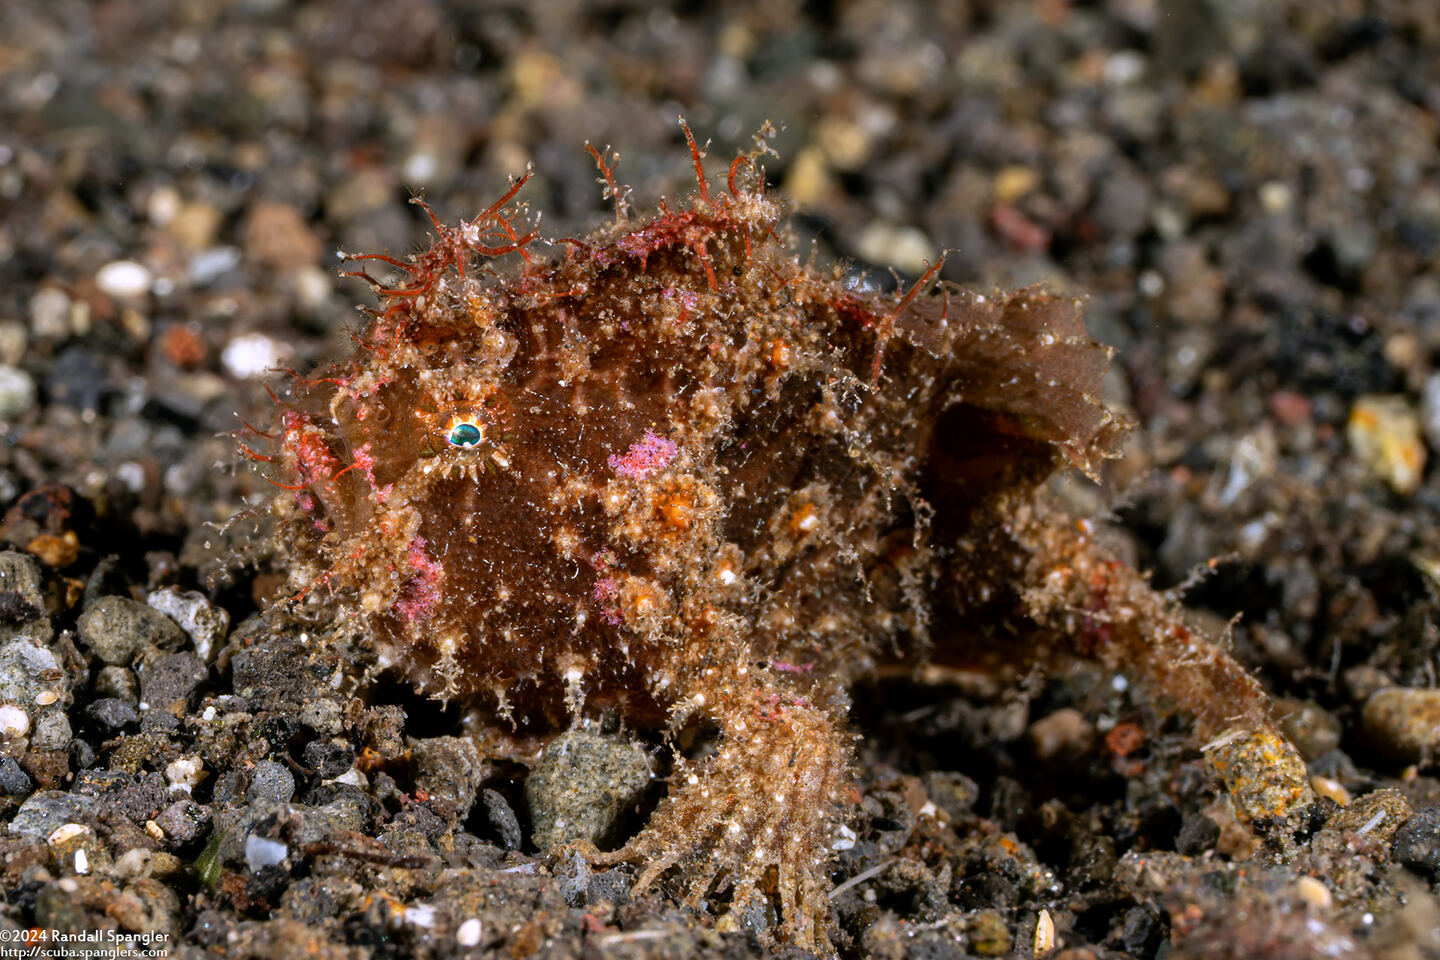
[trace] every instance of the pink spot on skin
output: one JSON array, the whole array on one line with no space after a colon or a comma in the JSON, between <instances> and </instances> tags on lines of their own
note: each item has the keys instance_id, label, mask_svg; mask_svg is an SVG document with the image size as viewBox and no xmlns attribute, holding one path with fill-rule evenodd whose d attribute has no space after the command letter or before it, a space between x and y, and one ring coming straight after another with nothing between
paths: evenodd
<instances>
[{"instance_id":1,"label":"pink spot on skin","mask_svg":"<svg viewBox=\"0 0 1440 960\"><path fill-rule=\"evenodd\" d=\"M440 563L430 558L426 551L426 539L417 537L408 546L408 562L414 573L404 584L393 608L405 623L430 619L440 599L439 583L443 578L443 569Z\"/></svg>"},{"instance_id":2,"label":"pink spot on skin","mask_svg":"<svg viewBox=\"0 0 1440 960\"><path fill-rule=\"evenodd\" d=\"M615 580L605 577L596 581L593 593L593 599L602 607L602 617L606 623L612 626L620 626L623 622L618 607L611 601L618 595L619 587Z\"/></svg>"},{"instance_id":3,"label":"pink spot on skin","mask_svg":"<svg viewBox=\"0 0 1440 960\"><path fill-rule=\"evenodd\" d=\"M323 440L316 432L309 429L311 422L307 416L287 410L282 416L283 445L294 454L301 480L306 484L328 479L335 475L338 463Z\"/></svg>"},{"instance_id":4,"label":"pink spot on skin","mask_svg":"<svg viewBox=\"0 0 1440 960\"><path fill-rule=\"evenodd\" d=\"M678 445L648 429L643 437L632 445L623 456L613 455L608 459L608 465L618 473L629 478L639 480L643 479L656 470L665 467L678 453Z\"/></svg>"},{"instance_id":5,"label":"pink spot on skin","mask_svg":"<svg viewBox=\"0 0 1440 960\"><path fill-rule=\"evenodd\" d=\"M771 665L773 669L781 672L797 674L807 674L814 670L814 664L810 663L802 664L797 664L784 661L772 661Z\"/></svg>"}]
</instances>

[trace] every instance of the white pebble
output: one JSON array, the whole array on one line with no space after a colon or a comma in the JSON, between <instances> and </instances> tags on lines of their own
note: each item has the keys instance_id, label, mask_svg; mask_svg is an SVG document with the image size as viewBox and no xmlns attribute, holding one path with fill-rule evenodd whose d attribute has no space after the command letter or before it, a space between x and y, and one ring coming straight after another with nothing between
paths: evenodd
<instances>
[{"instance_id":1,"label":"white pebble","mask_svg":"<svg viewBox=\"0 0 1440 960\"><path fill-rule=\"evenodd\" d=\"M405 162L403 168L403 176L406 183L414 185L425 185L433 178L438 168L437 158L432 154L424 152L417 152L410 155Z\"/></svg>"},{"instance_id":2,"label":"white pebble","mask_svg":"<svg viewBox=\"0 0 1440 960\"><path fill-rule=\"evenodd\" d=\"M238 379L247 379L265 375L277 367L288 350L270 337L259 333L251 333L238 336L231 340L222 351L221 362L229 374Z\"/></svg>"},{"instance_id":3,"label":"white pebble","mask_svg":"<svg viewBox=\"0 0 1440 960\"><path fill-rule=\"evenodd\" d=\"M417 927L428 928L434 926L435 916L435 908L425 904L407 905L400 916L406 924Z\"/></svg>"},{"instance_id":4,"label":"white pebble","mask_svg":"<svg viewBox=\"0 0 1440 960\"><path fill-rule=\"evenodd\" d=\"M288 846L283 843L258 836L253 834L247 837L245 845L245 859L248 867L253 873L265 867L282 863L288 854Z\"/></svg>"},{"instance_id":5,"label":"white pebble","mask_svg":"<svg viewBox=\"0 0 1440 960\"><path fill-rule=\"evenodd\" d=\"M29 305L32 332L38 337L49 339L63 338L70 334L70 325L71 299L65 291L52 287L45 287L36 292L30 299Z\"/></svg>"},{"instance_id":6,"label":"white pebble","mask_svg":"<svg viewBox=\"0 0 1440 960\"><path fill-rule=\"evenodd\" d=\"M198 784L203 777L203 762L197 756L183 756L166 765L165 775L170 784L170 791L189 794L194 786Z\"/></svg>"},{"instance_id":7,"label":"white pebble","mask_svg":"<svg viewBox=\"0 0 1440 960\"><path fill-rule=\"evenodd\" d=\"M0 365L0 420L12 420L29 410L35 404L36 390L33 378L23 370L7 365Z\"/></svg>"},{"instance_id":8,"label":"white pebble","mask_svg":"<svg viewBox=\"0 0 1440 960\"><path fill-rule=\"evenodd\" d=\"M47 838L47 843L51 845L58 845L79 836L89 833L89 828L81 824L70 822L62 825L54 830Z\"/></svg>"},{"instance_id":9,"label":"white pebble","mask_svg":"<svg viewBox=\"0 0 1440 960\"><path fill-rule=\"evenodd\" d=\"M323 305L331 294L333 285L330 274L312 265L299 267L294 273L293 281L297 298L303 307L313 310Z\"/></svg>"},{"instance_id":10,"label":"white pebble","mask_svg":"<svg viewBox=\"0 0 1440 960\"><path fill-rule=\"evenodd\" d=\"M335 782L349 784L357 787L363 790L368 787L368 780L363 773L356 768L352 766L349 770L335 778Z\"/></svg>"},{"instance_id":11,"label":"white pebble","mask_svg":"<svg viewBox=\"0 0 1440 960\"><path fill-rule=\"evenodd\" d=\"M22 708L13 704L6 704L0 707L0 738L11 739L24 736L30 730L30 718L27 712Z\"/></svg>"},{"instance_id":12,"label":"white pebble","mask_svg":"<svg viewBox=\"0 0 1440 960\"><path fill-rule=\"evenodd\" d=\"M153 278L149 270L140 263L130 260L122 260L108 263L97 272L96 281L101 290L110 296L122 299L133 299L142 296L150 290Z\"/></svg>"},{"instance_id":13,"label":"white pebble","mask_svg":"<svg viewBox=\"0 0 1440 960\"><path fill-rule=\"evenodd\" d=\"M460 946L468 948L478 946L481 942L483 930L480 918L470 918L460 925L456 934L456 941Z\"/></svg>"}]
</instances>

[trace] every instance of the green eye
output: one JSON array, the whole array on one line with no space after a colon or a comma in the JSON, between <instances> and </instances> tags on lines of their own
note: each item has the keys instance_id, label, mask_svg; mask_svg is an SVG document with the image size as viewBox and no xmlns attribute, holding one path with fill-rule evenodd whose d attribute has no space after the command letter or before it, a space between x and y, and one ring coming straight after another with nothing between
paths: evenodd
<instances>
[{"instance_id":1,"label":"green eye","mask_svg":"<svg viewBox=\"0 0 1440 960\"><path fill-rule=\"evenodd\" d=\"M462 421L452 424L447 435L448 442L454 446L464 448L472 448L479 445L483 437L483 432L477 424L466 421Z\"/></svg>"}]
</instances>

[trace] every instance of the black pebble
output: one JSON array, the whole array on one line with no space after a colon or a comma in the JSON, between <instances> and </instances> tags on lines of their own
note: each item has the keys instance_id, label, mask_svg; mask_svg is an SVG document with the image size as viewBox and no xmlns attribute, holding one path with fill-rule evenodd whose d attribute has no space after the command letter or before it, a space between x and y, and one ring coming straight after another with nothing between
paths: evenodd
<instances>
[{"instance_id":1,"label":"black pebble","mask_svg":"<svg viewBox=\"0 0 1440 960\"><path fill-rule=\"evenodd\" d=\"M1395 860L1419 874L1432 880L1440 880L1440 806L1428 806L1417 811L1400 826L1393 839L1392 850Z\"/></svg>"},{"instance_id":2,"label":"black pebble","mask_svg":"<svg viewBox=\"0 0 1440 960\"><path fill-rule=\"evenodd\" d=\"M1220 831L1214 820L1202 813L1196 813L1185 818L1176 837L1176 851L1186 856L1196 856L1212 848L1218 839Z\"/></svg>"}]
</instances>

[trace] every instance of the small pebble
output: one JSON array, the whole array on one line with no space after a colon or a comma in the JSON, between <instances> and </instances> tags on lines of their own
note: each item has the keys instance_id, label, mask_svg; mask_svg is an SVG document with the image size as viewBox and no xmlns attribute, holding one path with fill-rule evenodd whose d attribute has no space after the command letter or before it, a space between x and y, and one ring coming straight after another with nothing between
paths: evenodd
<instances>
[{"instance_id":1,"label":"small pebble","mask_svg":"<svg viewBox=\"0 0 1440 960\"><path fill-rule=\"evenodd\" d=\"M30 707L47 705L44 701L55 702L58 698L56 687L64 683L64 674L55 655L49 647L25 636L20 636L0 645L0 702L14 708L0 717L0 722L5 728L17 731L14 735L23 735L23 729L27 723L34 724L36 711ZM29 719L22 718L23 712Z\"/></svg>"},{"instance_id":2,"label":"small pebble","mask_svg":"<svg viewBox=\"0 0 1440 960\"><path fill-rule=\"evenodd\" d=\"M1440 880L1440 805L1420 808L1396 830L1392 843L1392 853L1396 861L1434 882Z\"/></svg>"},{"instance_id":3,"label":"small pebble","mask_svg":"<svg viewBox=\"0 0 1440 960\"><path fill-rule=\"evenodd\" d=\"M137 655L152 646L172 651L184 646L186 634L173 620L156 610L139 602L116 596L105 596L94 602L78 617L77 628L81 641L100 659L108 664L128 666Z\"/></svg>"},{"instance_id":4,"label":"small pebble","mask_svg":"<svg viewBox=\"0 0 1440 960\"><path fill-rule=\"evenodd\" d=\"M36 386L32 377L24 371L10 365L0 364L0 420L13 420L21 416L33 407L36 397Z\"/></svg>"},{"instance_id":5,"label":"small pebble","mask_svg":"<svg viewBox=\"0 0 1440 960\"><path fill-rule=\"evenodd\" d=\"M117 698L134 705L139 703L139 683L133 671L125 667L107 665L98 671L95 682L95 691L107 697Z\"/></svg>"},{"instance_id":6,"label":"small pebble","mask_svg":"<svg viewBox=\"0 0 1440 960\"><path fill-rule=\"evenodd\" d=\"M224 348L221 355L221 362L226 371L235 379L248 379L265 376L280 366L289 353L289 349L265 334L251 333L235 337Z\"/></svg>"},{"instance_id":7,"label":"small pebble","mask_svg":"<svg viewBox=\"0 0 1440 960\"><path fill-rule=\"evenodd\" d=\"M183 591L174 586L151 592L146 599L147 604L175 621L194 641L197 656L205 663L209 663L228 633L230 618L228 611L214 605L202 594L197 591Z\"/></svg>"},{"instance_id":8,"label":"small pebble","mask_svg":"<svg viewBox=\"0 0 1440 960\"><path fill-rule=\"evenodd\" d=\"M859 237L857 251L862 258L874 264L893 267L912 276L919 276L936 263L940 252L932 240L922 232L912 227L901 227L878 222L870 225Z\"/></svg>"},{"instance_id":9,"label":"small pebble","mask_svg":"<svg viewBox=\"0 0 1440 960\"><path fill-rule=\"evenodd\" d=\"M110 296L119 299L134 299L142 296L150 290L153 280L151 272L140 263L130 260L113 261L101 268L96 275L96 281L101 290Z\"/></svg>"},{"instance_id":10,"label":"small pebble","mask_svg":"<svg viewBox=\"0 0 1440 960\"><path fill-rule=\"evenodd\" d=\"M1376 843L1388 843L1400 826L1411 817L1412 811L1409 803L1399 791L1392 788L1381 788L1357 798L1350 805L1335 812L1326 824L1326 829L1352 833Z\"/></svg>"},{"instance_id":11,"label":"small pebble","mask_svg":"<svg viewBox=\"0 0 1440 960\"><path fill-rule=\"evenodd\" d=\"M525 797L530 808L534 843L541 851L574 839L603 843L611 836L622 813L633 805L650 782L650 770L642 752L630 744L617 741L576 728L549 742L525 784Z\"/></svg>"},{"instance_id":12,"label":"small pebble","mask_svg":"<svg viewBox=\"0 0 1440 960\"><path fill-rule=\"evenodd\" d=\"M1302 876L1296 882L1296 888L1300 897L1308 906L1320 910L1329 909L1333 903L1333 897L1326 885L1312 877Z\"/></svg>"},{"instance_id":13,"label":"small pebble","mask_svg":"<svg viewBox=\"0 0 1440 960\"><path fill-rule=\"evenodd\" d=\"M21 804L9 826L9 833L15 836L43 842L57 829L65 824L90 819L96 811L98 801L93 797L54 790L42 790L33 794Z\"/></svg>"},{"instance_id":14,"label":"small pebble","mask_svg":"<svg viewBox=\"0 0 1440 960\"><path fill-rule=\"evenodd\" d=\"M1068 707L1057 710L1045 717L1032 723L1029 729L1029 734L1037 759L1048 761L1064 756L1073 757L1087 752L1093 741L1096 732L1080 711Z\"/></svg>"},{"instance_id":15,"label":"small pebble","mask_svg":"<svg viewBox=\"0 0 1440 960\"><path fill-rule=\"evenodd\" d=\"M1347 425L1347 438L1357 457L1366 463L1374 475L1383 480L1398 494L1407 495L1416 492L1421 482L1427 455L1421 436L1419 416L1404 397L1371 395L1359 398L1352 408Z\"/></svg>"},{"instance_id":16,"label":"small pebble","mask_svg":"<svg viewBox=\"0 0 1440 960\"><path fill-rule=\"evenodd\" d=\"M182 799L172 804L154 818L156 825L167 836L179 844L187 843L199 837L208 829L210 822L210 814L206 808L188 799Z\"/></svg>"},{"instance_id":17,"label":"small pebble","mask_svg":"<svg viewBox=\"0 0 1440 960\"><path fill-rule=\"evenodd\" d=\"M137 727L140 719L138 711L131 703L115 698L103 698L92 703L85 708L85 715L99 727L101 733L107 737L112 737L128 727Z\"/></svg>"},{"instance_id":18,"label":"small pebble","mask_svg":"<svg viewBox=\"0 0 1440 960\"><path fill-rule=\"evenodd\" d=\"M1362 722L1366 733L1377 747L1392 760L1402 762L1415 762L1440 750L1440 690L1397 687L1379 689L1368 698L1363 711Z\"/></svg>"},{"instance_id":19,"label":"small pebble","mask_svg":"<svg viewBox=\"0 0 1440 960\"><path fill-rule=\"evenodd\" d=\"M1010 953L1013 942L1009 927L997 911L988 909L979 911L970 919L968 932L970 949L979 956L1002 956Z\"/></svg>"},{"instance_id":20,"label":"small pebble","mask_svg":"<svg viewBox=\"0 0 1440 960\"><path fill-rule=\"evenodd\" d=\"M1305 766L1297 751L1274 730L1267 725L1257 729L1233 728L1202 748L1209 764L1222 778L1243 821L1262 819L1282 819L1306 807L1314 798Z\"/></svg>"},{"instance_id":21,"label":"small pebble","mask_svg":"<svg viewBox=\"0 0 1440 960\"><path fill-rule=\"evenodd\" d=\"M483 929L480 919L472 917L464 921L456 931L456 940L458 945L465 948L471 948L479 945L482 938Z\"/></svg>"},{"instance_id":22,"label":"small pebble","mask_svg":"<svg viewBox=\"0 0 1440 960\"><path fill-rule=\"evenodd\" d=\"M268 839L252 834L245 839L244 855L247 866L253 873L267 867L283 863L289 852L288 846L284 843Z\"/></svg>"},{"instance_id":23,"label":"small pebble","mask_svg":"<svg viewBox=\"0 0 1440 960\"><path fill-rule=\"evenodd\" d=\"M30 730L30 718L28 713L22 708L14 704L0 705L0 739L11 739L24 736Z\"/></svg>"},{"instance_id":24,"label":"small pebble","mask_svg":"<svg viewBox=\"0 0 1440 960\"><path fill-rule=\"evenodd\" d=\"M246 793L247 800L252 803L263 800L287 802L293 798L295 789L295 778L289 769L280 763L269 760L264 760L257 763L252 771Z\"/></svg>"},{"instance_id":25,"label":"small pebble","mask_svg":"<svg viewBox=\"0 0 1440 960\"><path fill-rule=\"evenodd\" d=\"M326 741L317 739L307 744L304 749L302 759L307 766L314 770L316 775L323 780L334 779L349 770L354 760L354 750L348 742L342 739Z\"/></svg>"},{"instance_id":26,"label":"small pebble","mask_svg":"<svg viewBox=\"0 0 1440 960\"><path fill-rule=\"evenodd\" d=\"M33 334L40 339L58 340L69 336L71 331L69 319L72 302L69 296L65 291L52 287L43 287L32 296L29 303L31 327Z\"/></svg>"},{"instance_id":27,"label":"small pebble","mask_svg":"<svg viewBox=\"0 0 1440 960\"><path fill-rule=\"evenodd\" d=\"M430 795L443 798L454 804L459 818L467 816L475 800L484 772L477 748L471 739L458 737L435 737L416 741L412 749L412 762L414 766L416 786Z\"/></svg>"},{"instance_id":28,"label":"small pebble","mask_svg":"<svg viewBox=\"0 0 1440 960\"><path fill-rule=\"evenodd\" d=\"M1421 413L1423 430L1431 449L1440 449L1440 373L1432 373L1424 380L1421 392Z\"/></svg>"},{"instance_id":29,"label":"small pebble","mask_svg":"<svg viewBox=\"0 0 1440 960\"><path fill-rule=\"evenodd\" d=\"M1341 724L1333 714L1313 702L1280 697L1272 709L1272 716L1277 717L1281 728L1307 761L1338 747L1341 739Z\"/></svg>"},{"instance_id":30,"label":"small pebble","mask_svg":"<svg viewBox=\"0 0 1440 960\"><path fill-rule=\"evenodd\" d=\"M33 782L14 758L0 756L0 794L12 796L22 796L30 793L34 786Z\"/></svg>"},{"instance_id":31,"label":"small pebble","mask_svg":"<svg viewBox=\"0 0 1440 960\"><path fill-rule=\"evenodd\" d=\"M523 834L517 817L507 800L497 792L488 788L482 791L482 798L488 822L499 838L504 849L511 850L519 850L523 841Z\"/></svg>"},{"instance_id":32,"label":"small pebble","mask_svg":"<svg viewBox=\"0 0 1440 960\"><path fill-rule=\"evenodd\" d=\"M1197 856L1215 847L1220 835L1219 825L1208 815L1198 812L1184 818L1176 838L1176 852L1188 856Z\"/></svg>"},{"instance_id":33,"label":"small pebble","mask_svg":"<svg viewBox=\"0 0 1440 960\"><path fill-rule=\"evenodd\" d=\"M237 248L230 246L221 246L202 250L190 258L187 264L187 273L191 283L197 287L207 286L228 272L239 267L243 256Z\"/></svg>"},{"instance_id":34,"label":"small pebble","mask_svg":"<svg viewBox=\"0 0 1440 960\"><path fill-rule=\"evenodd\" d=\"M30 745L33 750L62 750L69 746L73 736L69 718L62 709L42 712L36 720L34 732L31 737Z\"/></svg>"},{"instance_id":35,"label":"small pebble","mask_svg":"<svg viewBox=\"0 0 1440 960\"><path fill-rule=\"evenodd\" d=\"M149 708L177 715L186 711L196 691L208 675L207 669L197 656L188 650L155 659L145 665L141 672L141 702L147 704Z\"/></svg>"},{"instance_id":36,"label":"small pebble","mask_svg":"<svg viewBox=\"0 0 1440 960\"><path fill-rule=\"evenodd\" d=\"M180 792L188 795L192 788L202 780L205 774L203 763L199 757L191 756L179 757L165 766L164 773L170 784L171 793Z\"/></svg>"},{"instance_id":37,"label":"small pebble","mask_svg":"<svg viewBox=\"0 0 1440 960\"><path fill-rule=\"evenodd\" d=\"M980 788L975 781L961 773L953 771L933 771L925 774L922 781L928 798L938 807L946 812L953 821L970 815L980 795Z\"/></svg>"}]
</instances>

